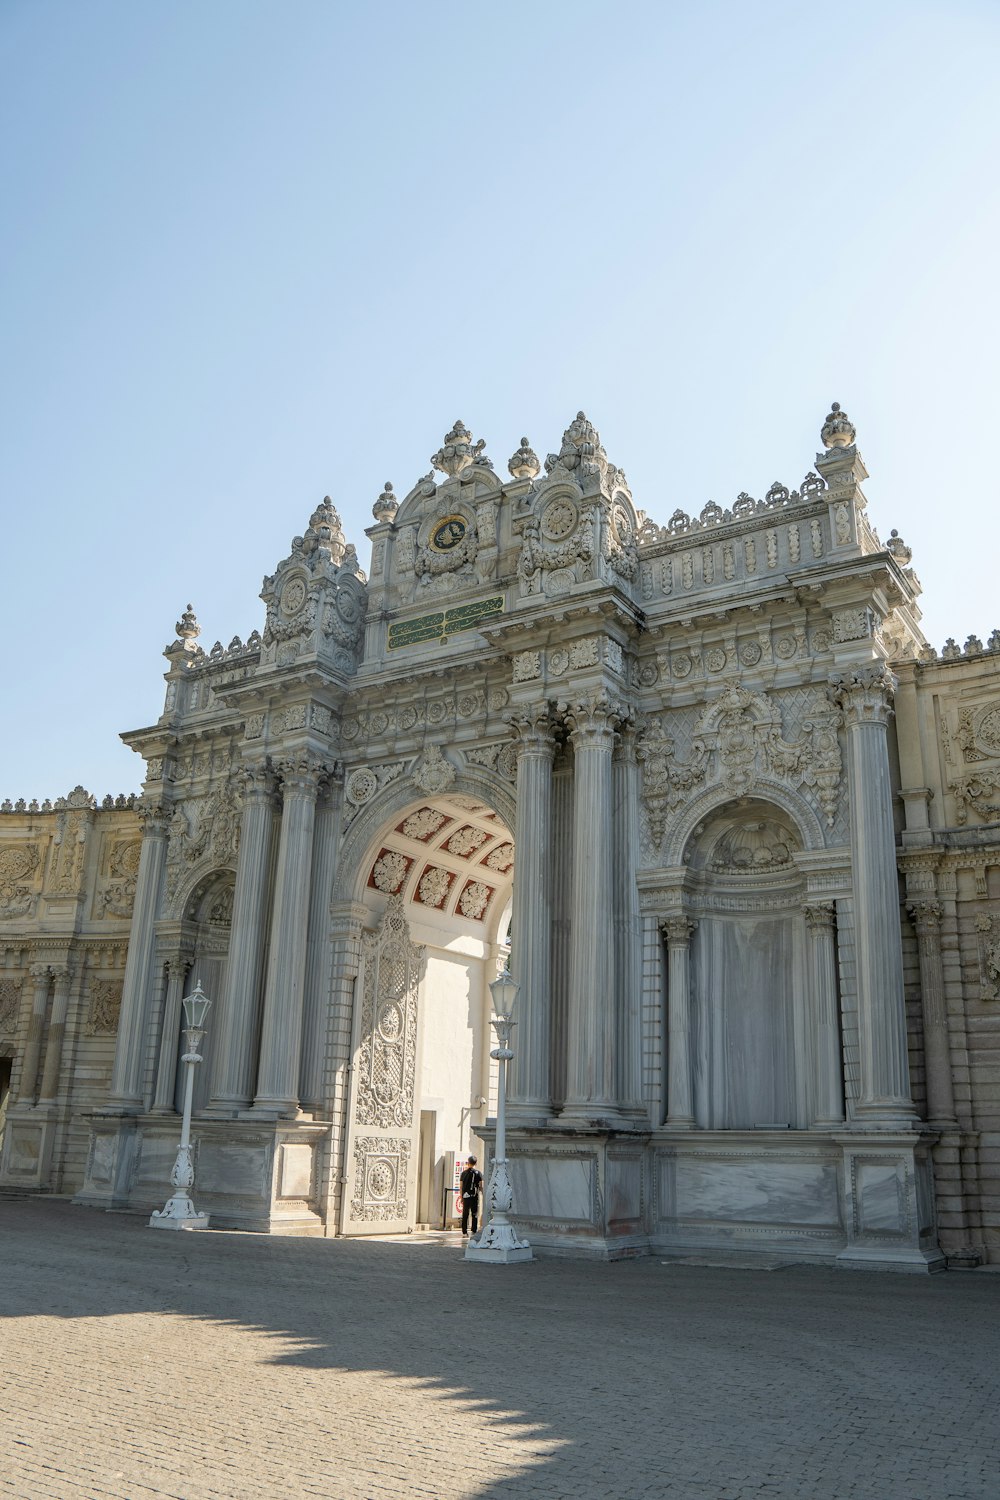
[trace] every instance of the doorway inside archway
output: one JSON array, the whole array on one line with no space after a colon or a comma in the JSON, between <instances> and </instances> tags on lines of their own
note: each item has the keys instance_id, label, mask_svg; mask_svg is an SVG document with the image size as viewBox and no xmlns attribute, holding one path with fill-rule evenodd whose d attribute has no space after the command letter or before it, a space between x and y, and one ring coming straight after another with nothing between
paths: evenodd
<instances>
[{"instance_id":1,"label":"doorway inside archway","mask_svg":"<svg viewBox=\"0 0 1000 1500\"><path fill-rule=\"evenodd\" d=\"M475 797L452 793L416 802L386 826L365 857L364 899L370 914L356 996L341 1232L348 1235L396 1233L420 1226L447 1227L454 1221L455 1168L471 1151L483 1158L477 1130L495 1108L495 1066L490 1059L490 983L506 959L515 853L510 829L494 809Z\"/></svg>"}]
</instances>

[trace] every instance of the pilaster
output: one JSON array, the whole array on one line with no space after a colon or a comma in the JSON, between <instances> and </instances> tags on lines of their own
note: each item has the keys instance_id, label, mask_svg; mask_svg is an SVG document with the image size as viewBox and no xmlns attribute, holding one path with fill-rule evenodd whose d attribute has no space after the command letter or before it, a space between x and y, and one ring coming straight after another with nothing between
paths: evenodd
<instances>
[{"instance_id":1,"label":"pilaster","mask_svg":"<svg viewBox=\"0 0 1000 1500\"><path fill-rule=\"evenodd\" d=\"M809 937L809 970L813 1004L814 1039L814 1083L815 1119L812 1128L825 1131L844 1127L844 1097L842 1052L839 1026L836 976L835 905L830 901L811 901L804 905L803 912Z\"/></svg>"},{"instance_id":2,"label":"pilaster","mask_svg":"<svg viewBox=\"0 0 1000 1500\"><path fill-rule=\"evenodd\" d=\"M571 978L567 1024L568 1046L567 1096L562 1118L589 1122L618 1115L616 1064L617 1019L614 991L614 950L606 935L614 898L613 866L607 852L613 848L612 756L615 732L621 717L617 707L601 697L569 705L565 711L575 755L574 813L573 926Z\"/></svg>"},{"instance_id":3,"label":"pilaster","mask_svg":"<svg viewBox=\"0 0 1000 1500\"><path fill-rule=\"evenodd\" d=\"M691 938L697 924L680 914L666 919L661 926L668 948L668 1006L667 1127L671 1129L691 1129L695 1126L690 1031L690 982L689 963Z\"/></svg>"},{"instance_id":4,"label":"pilaster","mask_svg":"<svg viewBox=\"0 0 1000 1500\"><path fill-rule=\"evenodd\" d=\"M260 1058L254 1113L281 1116L294 1116L300 1106L298 1092L314 826L318 788L327 768L307 753L281 760L276 766L282 783L283 803L261 1033Z\"/></svg>"},{"instance_id":5,"label":"pilaster","mask_svg":"<svg viewBox=\"0 0 1000 1500\"><path fill-rule=\"evenodd\" d=\"M517 790L512 928L513 932L512 969L519 986L520 1033L518 1055L510 1077L510 1119L513 1126L535 1123L552 1113L550 1070L552 899L552 782L555 736L547 703L521 710L508 718L516 736Z\"/></svg>"},{"instance_id":6,"label":"pilaster","mask_svg":"<svg viewBox=\"0 0 1000 1500\"><path fill-rule=\"evenodd\" d=\"M118 1034L109 1098L110 1107L125 1113L137 1113L143 1108L142 1071L148 1000L155 945L155 922L159 906L166 858L170 808L161 802L143 801L138 809L143 826L143 834L125 973Z\"/></svg>"},{"instance_id":7,"label":"pilaster","mask_svg":"<svg viewBox=\"0 0 1000 1500\"><path fill-rule=\"evenodd\" d=\"M892 787L887 746L887 725L892 709L892 679L884 663L878 661L832 677L832 686L844 714L849 769L860 1050L860 1093L856 1108L857 1122L865 1128L897 1130L914 1126L916 1115L909 1089L897 866L892 811Z\"/></svg>"},{"instance_id":8,"label":"pilaster","mask_svg":"<svg viewBox=\"0 0 1000 1500\"><path fill-rule=\"evenodd\" d=\"M269 883L274 826L275 778L268 764L259 763L243 767L240 776L243 798L240 847L234 896L231 935L218 1019L209 1113L233 1115L249 1106L254 1092L263 960L266 939Z\"/></svg>"}]
</instances>

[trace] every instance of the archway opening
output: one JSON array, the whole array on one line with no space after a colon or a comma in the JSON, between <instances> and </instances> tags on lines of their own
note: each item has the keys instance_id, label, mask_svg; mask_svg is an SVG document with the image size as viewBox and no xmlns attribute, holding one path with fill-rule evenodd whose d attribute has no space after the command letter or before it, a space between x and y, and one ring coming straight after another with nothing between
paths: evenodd
<instances>
[{"instance_id":1,"label":"archway opening","mask_svg":"<svg viewBox=\"0 0 1000 1500\"><path fill-rule=\"evenodd\" d=\"M419 799L393 816L365 854L361 895L370 916L356 1001L347 1161L348 1189L341 1229L348 1234L382 1233L419 1226L442 1227L454 1221L454 1166L471 1151L483 1156L477 1129L495 1109L495 1067L490 1058L490 983L506 959L514 865L512 832L498 812L480 797L453 792Z\"/></svg>"}]
</instances>

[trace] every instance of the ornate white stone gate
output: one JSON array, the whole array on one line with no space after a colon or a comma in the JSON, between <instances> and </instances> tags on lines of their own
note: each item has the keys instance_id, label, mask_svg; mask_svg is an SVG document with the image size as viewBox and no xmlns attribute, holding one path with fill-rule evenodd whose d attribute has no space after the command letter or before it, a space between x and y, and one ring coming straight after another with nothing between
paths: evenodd
<instances>
[{"instance_id":1,"label":"ornate white stone gate","mask_svg":"<svg viewBox=\"0 0 1000 1500\"><path fill-rule=\"evenodd\" d=\"M391 896L377 931L365 937L355 1037L348 1126L346 1204L342 1232L347 1235L385 1234L411 1228L415 1218L416 1148L419 1118L415 1092L418 1051L418 990L424 950L411 942L401 895Z\"/></svg>"}]
</instances>

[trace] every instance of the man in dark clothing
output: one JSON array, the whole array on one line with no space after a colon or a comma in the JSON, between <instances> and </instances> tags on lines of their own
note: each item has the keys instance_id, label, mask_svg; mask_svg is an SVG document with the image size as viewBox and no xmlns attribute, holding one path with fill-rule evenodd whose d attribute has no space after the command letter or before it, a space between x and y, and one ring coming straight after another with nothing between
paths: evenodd
<instances>
[{"instance_id":1,"label":"man in dark clothing","mask_svg":"<svg viewBox=\"0 0 1000 1500\"><path fill-rule=\"evenodd\" d=\"M472 1234L477 1233L479 1218L479 1199L483 1183L483 1178L476 1165L477 1158L471 1154L467 1161L467 1165L460 1178L460 1187L462 1202L462 1235L468 1237L470 1216Z\"/></svg>"}]
</instances>

